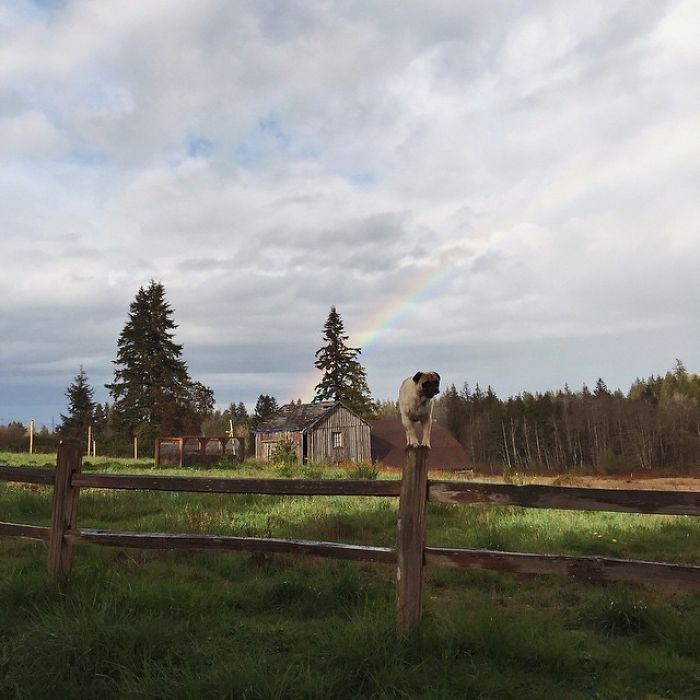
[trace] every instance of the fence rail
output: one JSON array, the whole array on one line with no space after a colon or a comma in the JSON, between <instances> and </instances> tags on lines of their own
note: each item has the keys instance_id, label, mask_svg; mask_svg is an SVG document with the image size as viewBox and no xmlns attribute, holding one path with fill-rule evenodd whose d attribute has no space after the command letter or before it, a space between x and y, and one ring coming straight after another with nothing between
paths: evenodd
<instances>
[{"instance_id":1,"label":"fence rail","mask_svg":"<svg viewBox=\"0 0 700 700\"><path fill-rule=\"evenodd\" d=\"M243 478L225 478L131 475L117 475L97 473L74 475L72 485L79 488L86 488L194 492L310 496L399 496L401 481L363 480L344 481L340 480L261 479Z\"/></svg>"},{"instance_id":2,"label":"fence rail","mask_svg":"<svg viewBox=\"0 0 700 700\"><path fill-rule=\"evenodd\" d=\"M439 481L430 481L428 497L430 501L448 503L489 503L493 505L512 505L533 508L619 512L651 514L686 515L700 515L700 491L625 490L535 485L521 485Z\"/></svg>"},{"instance_id":3,"label":"fence rail","mask_svg":"<svg viewBox=\"0 0 700 700\"><path fill-rule=\"evenodd\" d=\"M428 480L427 461L428 448L407 448L407 460L401 480L331 480L253 479L81 473L81 455L77 448L60 444L55 470L0 466L0 480L54 486L50 527L0 522L0 535L37 539L48 542L48 568L53 579L64 579L70 574L74 544L132 548L296 554L397 565L397 632L403 637L413 632L421 618L424 565L498 570L521 574L554 574L576 576L587 580L674 584L700 587L700 566L596 557L505 552L477 549L440 548L425 546L427 503L515 505L520 507L700 516L700 491L627 490L498 484ZM81 488L170 491L181 492L310 496L366 496L399 498L398 533L396 548L302 540L189 534L123 532L78 528L78 502Z\"/></svg>"},{"instance_id":4,"label":"fence rail","mask_svg":"<svg viewBox=\"0 0 700 700\"><path fill-rule=\"evenodd\" d=\"M44 540L48 541L50 530L48 527L35 526L23 524L0 522L0 536L11 536L35 539Z\"/></svg>"},{"instance_id":5,"label":"fence rail","mask_svg":"<svg viewBox=\"0 0 700 700\"><path fill-rule=\"evenodd\" d=\"M475 550L425 547L425 564L454 568L474 568L494 570L522 574L553 574L566 575L592 581L619 581L648 584L653 583L678 584L696 587L700 586L700 567L696 566L589 556L551 555L527 553L516 553L487 550Z\"/></svg>"},{"instance_id":6,"label":"fence rail","mask_svg":"<svg viewBox=\"0 0 700 700\"><path fill-rule=\"evenodd\" d=\"M49 485L53 485L55 477L55 469L1 466L0 469L0 481L5 481L27 483Z\"/></svg>"},{"instance_id":7,"label":"fence rail","mask_svg":"<svg viewBox=\"0 0 700 700\"><path fill-rule=\"evenodd\" d=\"M65 534L67 541L76 544L90 544L106 546L133 548L214 551L243 551L260 553L299 554L350 560L389 563L396 562L396 553L393 549L387 548L345 544L333 542L246 537L187 534L145 533L121 532L90 529L80 529Z\"/></svg>"}]
</instances>

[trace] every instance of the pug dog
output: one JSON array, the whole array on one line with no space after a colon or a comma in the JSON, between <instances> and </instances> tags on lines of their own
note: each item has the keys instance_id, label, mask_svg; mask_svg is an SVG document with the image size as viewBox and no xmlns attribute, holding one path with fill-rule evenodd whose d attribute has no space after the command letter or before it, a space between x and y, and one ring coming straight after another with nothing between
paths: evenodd
<instances>
[{"instance_id":1,"label":"pug dog","mask_svg":"<svg viewBox=\"0 0 700 700\"><path fill-rule=\"evenodd\" d=\"M439 393L440 374L433 371L419 371L413 377L405 378L400 387L398 401L401 420L406 432L407 446L416 446L420 445L415 429L415 423L420 422L422 426L422 445L430 448L430 437L432 425L432 398Z\"/></svg>"}]
</instances>

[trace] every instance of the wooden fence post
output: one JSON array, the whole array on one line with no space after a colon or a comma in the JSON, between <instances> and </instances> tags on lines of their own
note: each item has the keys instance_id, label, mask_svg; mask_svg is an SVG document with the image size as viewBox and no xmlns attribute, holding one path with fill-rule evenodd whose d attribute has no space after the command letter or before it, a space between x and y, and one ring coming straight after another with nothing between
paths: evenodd
<instances>
[{"instance_id":1,"label":"wooden fence post","mask_svg":"<svg viewBox=\"0 0 700 700\"><path fill-rule=\"evenodd\" d=\"M399 509L397 554L397 632L399 637L407 637L414 631L420 620L422 608L423 567L426 525L426 507L428 492L427 467L428 447L422 446L414 447L408 446L406 450L406 464L404 468L401 486Z\"/></svg>"},{"instance_id":2,"label":"wooden fence post","mask_svg":"<svg viewBox=\"0 0 700 700\"><path fill-rule=\"evenodd\" d=\"M50 576L55 580L66 579L70 573L72 556L72 545L64 539L66 531L75 527L77 523L77 512L79 492L79 488L71 485L72 475L81 471L81 451L77 446L60 443L58 449L52 507L51 523L48 546L48 568Z\"/></svg>"}]
</instances>

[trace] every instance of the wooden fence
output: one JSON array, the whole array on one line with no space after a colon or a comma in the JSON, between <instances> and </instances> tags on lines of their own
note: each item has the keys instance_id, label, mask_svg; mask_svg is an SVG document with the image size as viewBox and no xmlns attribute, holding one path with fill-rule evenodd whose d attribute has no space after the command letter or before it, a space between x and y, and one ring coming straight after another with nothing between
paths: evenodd
<instances>
[{"instance_id":1,"label":"wooden fence","mask_svg":"<svg viewBox=\"0 0 700 700\"><path fill-rule=\"evenodd\" d=\"M437 548L425 544L427 502L462 504L485 503L539 508L628 512L652 514L700 515L700 492L619 490L428 480L427 448L407 448L407 460L402 480L323 480L222 478L81 473L81 452L72 446L60 445L55 470L0 466L0 480L54 486L50 527L0 522L0 534L44 540L48 542L48 566L50 575L59 581L70 575L73 546L79 543L117 547L304 554L342 559L396 564L397 631L402 637L411 633L420 622L424 565L502 570L522 574L565 574L590 580L644 583L670 583L700 587L700 566L616 559L593 556L548 555L529 553L514 553L477 549ZM80 488L179 491L242 494L399 497L398 534L396 548L300 540L210 535L121 532L78 528L78 504Z\"/></svg>"}]
</instances>

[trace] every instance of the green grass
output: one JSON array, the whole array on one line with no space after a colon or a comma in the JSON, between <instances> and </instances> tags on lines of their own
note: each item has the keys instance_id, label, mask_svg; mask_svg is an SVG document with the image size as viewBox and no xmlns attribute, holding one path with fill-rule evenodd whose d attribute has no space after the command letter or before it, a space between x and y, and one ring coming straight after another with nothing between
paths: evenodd
<instances>
[{"instance_id":1,"label":"green grass","mask_svg":"<svg viewBox=\"0 0 700 700\"><path fill-rule=\"evenodd\" d=\"M409 642L397 642L394 635L394 572L391 566L239 553L217 555L76 547L71 580L62 587L51 586L46 576L46 544L3 537L0 546L0 697L5 698L440 698L700 698L700 594L668 587L600 586L558 577L517 577L495 572L428 568L424 593L424 619L418 636ZM83 490L78 519L82 526L141 531L190 532L320 539L393 546L396 534L396 499L293 497ZM602 555L700 564L700 518L571 512L499 507L429 504L427 543L436 546L484 547L503 550ZM0 520L48 525L51 490L38 486L0 483ZM96 459L85 470L133 472L149 470L150 463ZM247 464L232 470L205 470L208 475L280 476ZM350 477L349 473L316 467L293 472L298 477ZM33 464L43 467L52 458L41 455Z\"/></svg>"}]
</instances>

